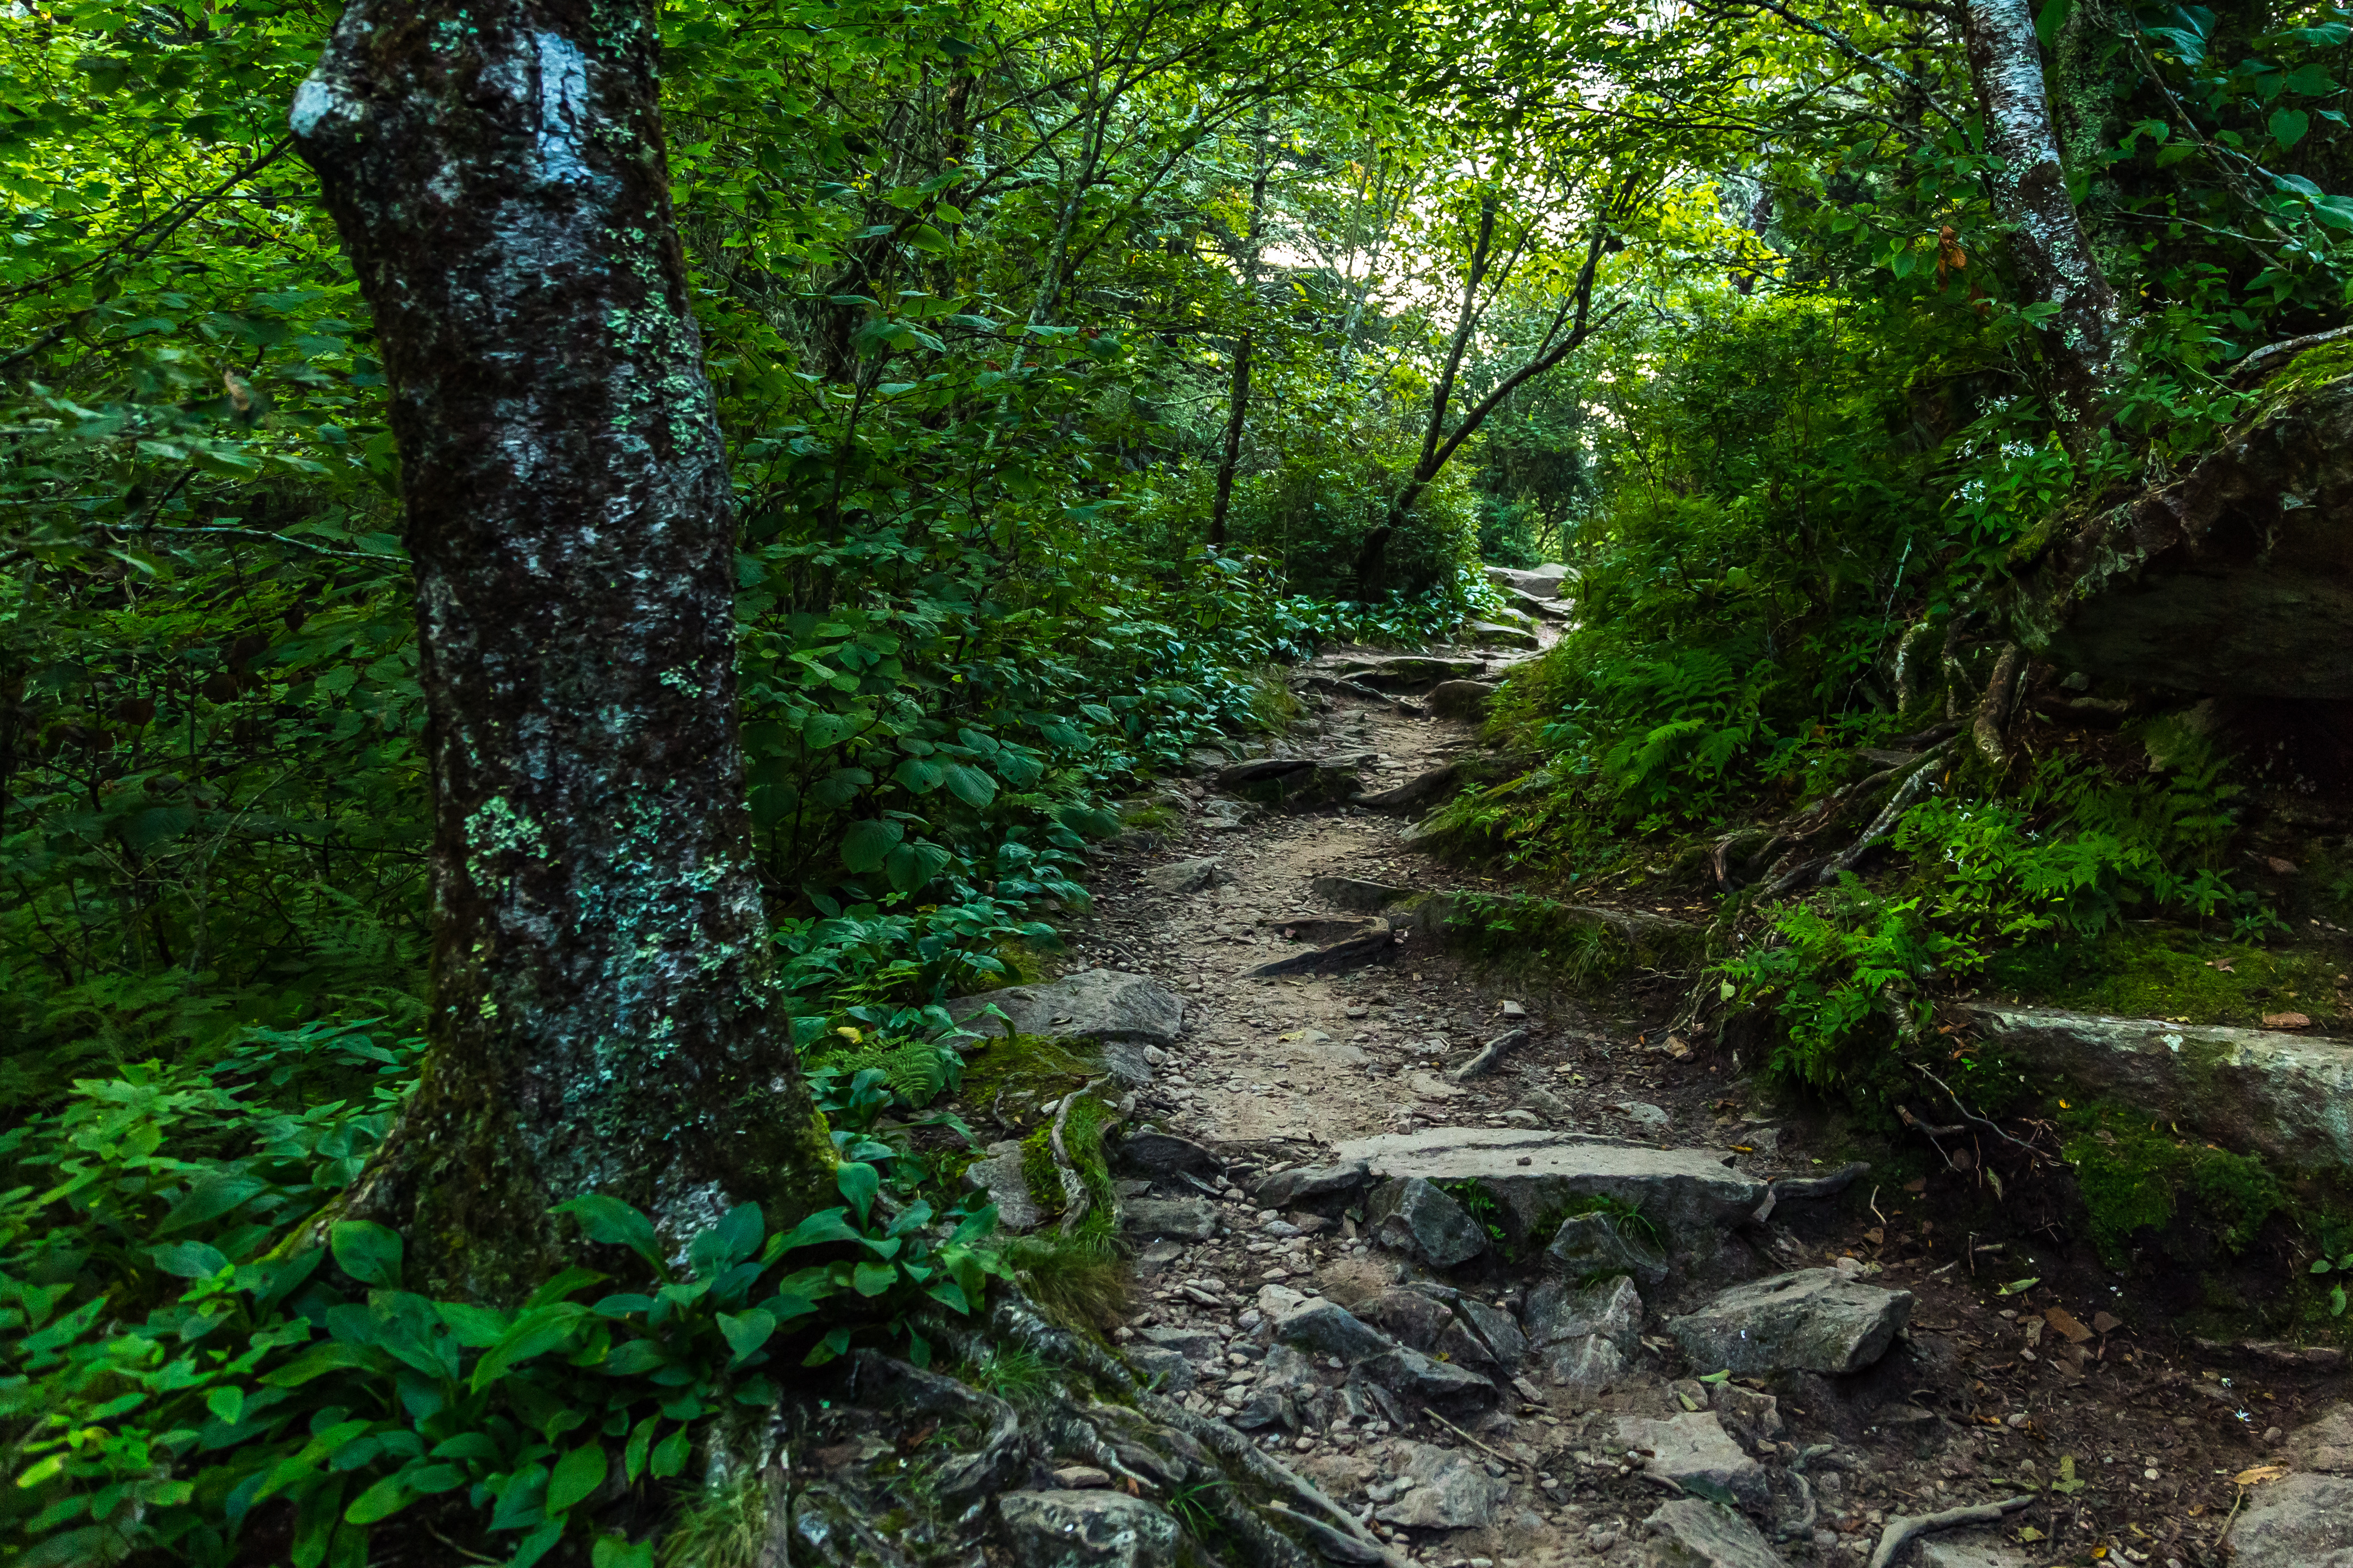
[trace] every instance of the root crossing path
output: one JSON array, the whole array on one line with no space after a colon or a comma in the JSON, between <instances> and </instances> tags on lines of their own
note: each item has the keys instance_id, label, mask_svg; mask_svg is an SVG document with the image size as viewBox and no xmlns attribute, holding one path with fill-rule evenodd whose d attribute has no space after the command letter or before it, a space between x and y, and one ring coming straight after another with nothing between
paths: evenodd
<instances>
[{"instance_id":1,"label":"root crossing path","mask_svg":"<svg viewBox=\"0 0 2353 1568\"><path fill-rule=\"evenodd\" d=\"M1472 964L1378 890L1504 890L1415 850L1409 836L1421 807L1381 810L1377 800L1472 750L1474 726L1363 690L1345 654L1299 673L1309 714L1247 771L1213 753L1156 796L1167 822L1114 841L1100 864L1094 912L1076 941L1079 971L1146 976L1184 1001L1183 1027L1144 1049L1116 1188L1137 1282L1114 1342L1136 1371L1199 1415L1229 1424L1362 1521L1356 1537L1306 1534L1324 1561L1499 1568L1599 1560L1628 1568L1926 1562L1939 1568L2037 1568L2101 1549L2161 1568L2215 1563L2237 1500L2240 1568L2268 1568L2260 1542L2304 1539L2287 1509L2353 1510L2353 1494L2236 1496L2234 1474L2309 1447L2326 1455L2330 1421L2350 1426L2339 1368L2199 1364L2136 1329L2129 1301L2000 1286L2035 1268L2015 1240L2008 1255L1937 1227L1935 1191L1873 1178L1719 1054L1692 1050L1662 1026L1689 980L1634 974L1611 995L1532 994L1541 965ZM1300 805L1326 773L1352 766L1365 804ZM1321 946L1335 952L1326 968L1254 973ZM1487 674L1523 653L1443 649ZM1040 1115L999 1099L994 1114L1017 1134ZM1291 803L1252 803L1279 776ZM1694 915L1667 900L1628 914ZM1018 1173L1009 1142L992 1164Z\"/></svg>"}]
</instances>

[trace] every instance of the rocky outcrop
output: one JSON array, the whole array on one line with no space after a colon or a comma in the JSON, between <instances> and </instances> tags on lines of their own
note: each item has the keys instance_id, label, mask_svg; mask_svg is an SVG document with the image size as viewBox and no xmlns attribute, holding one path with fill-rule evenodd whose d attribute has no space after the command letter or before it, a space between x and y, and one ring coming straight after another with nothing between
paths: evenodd
<instances>
[{"instance_id":1,"label":"rocky outcrop","mask_svg":"<svg viewBox=\"0 0 2353 1568\"><path fill-rule=\"evenodd\" d=\"M1408 655L1377 658L1344 658L1333 661L1330 667L1335 676L1386 692L1426 690L1440 682L1452 679L1475 679L1486 672L1488 662L1482 658L1415 655Z\"/></svg>"},{"instance_id":2,"label":"rocky outcrop","mask_svg":"<svg viewBox=\"0 0 2353 1568\"><path fill-rule=\"evenodd\" d=\"M2067 670L2190 691L2301 699L2353 700L2353 641L2343 635L2353 607L2353 386L2342 344L2310 350L2277 379L2264 405L2178 479L2071 525L2015 584L2010 618L2021 642Z\"/></svg>"},{"instance_id":3,"label":"rocky outcrop","mask_svg":"<svg viewBox=\"0 0 2353 1568\"><path fill-rule=\"evenodd\" d=\"M1643 1568L1785 1568L1784 1563L1752 1523L1736 1512L1694 1499L1678 1499L1663 1505L1644 1521Z\"/></svg>"},{"instance_id":4,"label":"rocky outcrop","mask_svg":"<svg viewBox=\"0 0 2353 1568\"><path fill-rule=\"evenodd\" d=\"M1509 1128L1442 1127L1414 1133L1386 1134L1338 1143L1331 1151L1338 1166L1362 1165L1365 1183L1418 1178L1433 1184L1476 1180L1498 1200L1504 1224L1515 1242L1531 1238L1541 1222L1585 1198L1612 1198L1637 1208L1665 1237L1670 1252L1712 1248L1717 1233L1754 1212L1767 1194L1766 1183L1726 1167L1722 1157L1694 1149L1666 1150L1581 1134Z\"/></svg>"},{"instance_id":5,"label":"rocky outcrop","mask_svg":"<svg viewBox=\"0 0 2353 1568\"><path fill-rule=\"evenodd\" d=\"M1018 1568L1154 1568L1175 1562L1179 1529L1175 1519L1153 1504L1116 1490L1009 1491L997 1497L997 1515Z\"/></svg>"},{"instance_id":6,"label":"rocky outcrop","mask_svg":"<svg viewBox=\"0 0 2353 1568\"><path fill-rule=\"evenodd\" d=\"M2345 1568L2353 1563L2353 1478L2296 1474L2257 1487L2248 1494L2248 1507L2229 1535L2236 1568Z\"/></svg>"},{"instance_id":7,"label":"rocky outcrop","mask_svg":"<svg viewBox=\"0 0 2353 1568\"><path fill-rule=\"evenodd\" d=\"M1262 758L1230 765L1216 774L1218 787L1247 802L1294 811L1354 798L1363 793L1359 773L1375 760L1368 754L1314 757Z\"/></svg>"},{"instance_id":8,"label":"rocky outcrop","mask_svg":"<svg viewBox=\"0 0 2353 1568\"><path fill-rule=\"evenodd\" d=\"M1854 1372L1879 1360L1908 1321L1915 1299L1908 1291L1893 1291L1852 1279L1836 1268L1817 1268L1777 1276L1725 1290L1696 1312L1668 1321L1667 1331L1694 1366L1746 1376L1790 1370L1836 1374Z\"/></svg>"},{"instance_id":9,"label":"rocky outcrop","mask_svg":"<svg viewBox=\"0 0 2353 1568\"><path fill-rule=\"evenodd\" d=\"M980 1039L1014 1034L1089 1039L1103 1045L1104 1066L1120 1081L1132 1085L1150 1082L1151 1074L1141 1047L1174 1045L1183 1028L1184 1005L1177 995L1147 976L1112 970L1088 970L1049 984L1012 986L950 1001L946 1009L965 1039Z\"/></svg>"},{"instance_id":10,"label":"rocky outcrop","mask_svg":"<svg viewBox=\"0 0 2353 1568\"><path fill-rule=\"evenodd\" d=\"M1217 858L1199 858L1173 862L1152 868L1144 873L1144 881L1155 891L1173 896L1187 895L1236 881L1234 875Z\"/></svg>"},{"instance_id":11,"label":"rocky outcrop","mask_svg":"<svg viewBox=\"0 0 2353 1568\"><path fill-rule=\"evenodd\" d=\"M1981 1005L1970 1008L1977 1032L2015 1059L2063 1079L2086 1095L2111 1096L2185 1124L2221 1144L2294 1166L2353 1168L2353 1042L2280 1032Z\"/></svg>"},{"instance_id":12,"label":"rocky outcrop","mask_svg":"<svg viewBox=\"0 0 2353 1568\"><path fill-rule=\"evenodd\" d=\"M1525 570L1490 565L1485 570L1489 583L1498 588L1525 595L1541 600L1551 600L1559 596L1567 575L1568 568L1561 563L1547 563L1533 569Z\"/></svg>"},{"instance_id":13,"label":"rocky outcrop","mask_svg":"<svg viewBox=\"0 0 2353 1568\"><path fill-rule=\"evenodd\" d=\"M1377 1244L1430 1268L1445 1269L1458 1267L1482 1255L1489 1246L1486 1235L1458 1201L1426 1180L1416 1177L1387 1182L1374 1191L1365 1208Z\"/></svg>"},{"instance_id":14,"label":"rocky outcrop","mask_svg":"<svg viewBox=\"0 0 2353 1568\"><path fill-rule=\"evenodd\" d=\"M1615 1429L1619 1447L1641 1454L1646 1472L1704 1496L1730 1495L1746 1507L1761 1508L1767 1500L1767 1480L1764 1467L1744 1451L1724 1429L1716 1415L1701 1411L1664 1418L1620 1417Z\"/></svg>"}]
</instances>

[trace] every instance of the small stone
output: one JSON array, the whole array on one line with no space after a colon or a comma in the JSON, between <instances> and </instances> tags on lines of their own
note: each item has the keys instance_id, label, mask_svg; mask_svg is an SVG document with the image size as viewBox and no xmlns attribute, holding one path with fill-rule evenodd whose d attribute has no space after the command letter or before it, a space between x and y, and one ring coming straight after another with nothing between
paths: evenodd
<instances>
[{"instance_id":1,"label":"small stone","mask_svg":"<svg viewBox=\"0 0 2353 1568\"><path fill-rule=\"evenodd\" d=\"M1058 1485L1065 1489L1077 1490L1104 1489L1110 1486L1111 1479L1108 1473L1101 1468L1085 1466L1071 1466L1055 1469L1052 1473Z\"/></svg>"},{"instance_id":2,"label":"small stone","mask_svg":"<svg viewBox=\"0 0 2353 1568\"><path fill-rule=\"evenodd\" d=\"M1217 1207L1204 1197L1164 1198L1138 1198L1127 1203L1122 1214L1122 1226L1131 1235L1203 1241L1215 1237L1219 1225Z\"/></svg>"},{"instance_id":3,"label":"small stone","mask_svg":"<svg viewBox=\"0 0 2353 1568\"><path fill-rule=\"evenodd\" d=\"M1155 891L1172 896L1186 895L1232 883L1237 879L1217 858L1202 858L1174 862L1153 868L1145 873L1145 880Z\"/></svg>"},{"instance_id":4,"label":"small stone","mask_svg":"<svg viewBox=\"0 0 2353 1568\"><path fill-rule=\"evenodd\" d=\"M1622 1101L1614 1107L1639 1127L1654 1130L1666 1128L1672 1125L1672 1116L1662 1109L1653 1104L1637 1101Z\"/></svg>"},{"instance_id":5,"label":"small stone","mask_svg":"<svg viewBox=\"0 0 2353 1568\"><path fill-rule=\"evenodd\" d=\"M1527 1015L1527 1010L1522 1004L1514 1000L1505 1000L1499 1003L1498 1011L1503 1017L1510 1019L1525 1018Z\"/></svg>"}]
</instances>

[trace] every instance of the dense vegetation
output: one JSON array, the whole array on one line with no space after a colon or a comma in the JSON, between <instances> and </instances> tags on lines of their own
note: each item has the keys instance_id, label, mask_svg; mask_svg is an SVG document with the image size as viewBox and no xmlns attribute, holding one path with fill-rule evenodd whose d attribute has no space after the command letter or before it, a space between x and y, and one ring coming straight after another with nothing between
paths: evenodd
<instances>
[{"instance_id":1,"label":"dense vegetation","mask_svg":"<svg viewBox=\"0 0 2353 1568\"><path fill-rule=\"evenodd\" d=\"M2076 415L2053 301L2019 255L1955 13L1941 5L1700 8L1636 26L1600 6L791 3L661 7L669 174L737 496L739 673L754 843L790 1010L839 1152L839 1206L805 1218L735 1211L681 1253L624 1205L580 1205L583 1266L519 1303L441 1302L403 1289L401 1237L362 1220L298 1244L393 1127L427 1033L432 831L396 445L371 318L286 122L335 12L308 0L174 5L60 0L8 17L0 157L11 243L0 255L0 1416L15 1482L0 1500L0 1562L103 1562L147 1549L225 1563L262 1521L297 1564L364 1563L370 1528L410 1507L519 1565L596 1534L597 1568L649 1560L660 1505L639 1479L681 1475L712 1422L773 1396L766 1367L838 1355L856 1336L926 1354L919 1311L965 1312L1006 1268L910 1133L957 1067L926 1044L941 999L993 983L1084 901L1083 858L1136 783L1205 741L1271 729L1289 699L1272 668L1338 638L1410 643L1494 606L1481 563L1573 564L1576 628L1501 698L1492 733L1514 765L1440 814L1446 840L1567 889L1678 877L1725 893L1707 1006L1765 1012L1774 1069L1816 1088L1865 1087L1957 982L2034 989L2033 964L2212 968L2115 947L2134 917L2259 944L2353 898L2317 844L2293 885L2246 868L2248 792L2303 788L2317 769L2301 731L2252 752L2172 699L2005 668L2004 593L2066 521L2186 469L2266 395L2232 367L2259 347L2334 327L2353 292L2344 12L2328 5L2216 10L2054 0L2036 18L2072 198L2130 332L2093 426ZM1969 727L1989 687L2027 692L1990 748ZM1825 865L1908 787L1874 854ZM609 1469L638 1500L588 1519Z\"/></svg>"}]
</instances>

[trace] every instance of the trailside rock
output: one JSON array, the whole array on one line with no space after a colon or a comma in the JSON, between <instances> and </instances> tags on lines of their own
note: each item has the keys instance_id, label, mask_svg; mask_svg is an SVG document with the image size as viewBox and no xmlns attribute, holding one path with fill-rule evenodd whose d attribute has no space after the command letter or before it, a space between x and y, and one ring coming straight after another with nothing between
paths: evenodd
<instances>
[{"instance_id":1,"label":"trailside rock","mask_svg":"<svg viewBox=\"0 0 2353 1568\"><path fill-rule=\"evenodd\" d=\"M1152 1568L1174 1563L1179 1531L1176 1520L1143 1499L1111 1490L1050 1490L1006 1492L997 1499L997 1516L1018 1568Z\"/></svg>"},{"instance_id":2,"label":"trailside rock","mask_svg":"<svg viewBox=\"0 0 2353 1568\"><path fill-rule=\"evenodd\" d=\"M2041 1009L1978 1005L1969 1008L1980 1033L2022 1064L2064 1078L2085 1093L2113 1096L2150 1111L2190 1121L2211 1140L2290 1165L2353 1167L2353 1121L2341 1109L2353 1101L2353 1041L2248 1028L2183 1025Z\"/></svg>"},{"instance_id":3,"label":"trailside rock","mask_svg":"<svg viewBox=\"0 0 2353 1568\"><path fill-rule=\"evenodd\" d=\"M987 1193L998 1210L998 1227L1014 1234L1033 1229L1044 1221L1045 1215L1028 1189L1018 1141L1007 1140L987 1146L983 1158L967 1166L963 1179L969 1189Z\"/></svg>"},{"instance_id":4,"label":"trailside rock","mask_svg":"<svg viewBox=\"0 0 2353 1568\"><path fill-rule=\"evenodd\" d=\"M1311 914L1292 915L1271 923L1283 939L1322 945L1377 932L1385 935L1390 931L1389 922L1376 916L1361 914Z\"/></svg>"},{"instance_id":5,"label":"trailside rock","mask_svg":"<svg viewBox=\"0 0 2353 1568\"><path fill-rule=\"evenodd\" d=\"M1401 1346L1363 1363L1357 1370L1362 1376L1392 1393L1411 1415L1417 1415L1424 1405L1446 1414L1493 1406L1500 1398L1496 1386L1487 1379L1461 1367L1437 1361L1424 1353Z\"/></svg>"},{"instance_id":6,"label":"trailside rock","mask_svg":"<svg viewBox=\"0 0 2353 1568\"><path fill-rule=\"evenodd\" d=\"M1637 1345L1643 1306L1630 1279L1621 1277L1581 1289L1561 1279L1545 1279L1531 1292L1524 1310L1528 1342L1536 1349L1550 1377L1560 1386L1584 1391L1599 1389L1622 1375Z\"/></svg>"},{"instance_id":7,"label":"trailside rock","mask_svg":"<svg viewBox=\"0 0 2353 1568\"><path fill-rule=\"evenodd\" d=\"M1338 910L1361 913L1376 913L1390 904L1413 896L1413 889L1346 876L1324 875L1313 878L1308 885L1311 896Z\"/></svg>"},{"instance_id":8,"label":"trailside rock","mask_svg":"<svg viewBox=\"0 0 2353 1568\"><path fill-rule=\"evenodd\" d=\"M1853 1372L1880 1359L1908 1319L1915 1299L1908 1292L1890 1290L1851 1279L1836 1268L1816 1268L1777 1276L1726 1289L1696 1312L1670 1320L1666 1330L1694 1365L1747 1375L1790 1370L1835 1374Z\"/></svg>"},{"instance_id":9,"label":"trailside rock","mask_svg":"<svg viewBox=\"0 0 2353 1568\"><path fill-rule=\"evenodd\" d=\"M1421 690L1451 679L1475 679L1486 671L1486 660L1475 658L1451 658L1410 655L1379 658L1343 658L1333 662L1334 673L1384 691Z\"/></svg>"},{"instance_id":10,"label":"trailside rock","mask_svg":"<svg viewBox=\"0 0 2353 1568\"><path fill-rule=\"evenodd\" d=\"M1324 1165L1295 1167L1272 1173L1257 1187L1252 1199L1260 1208L1273 1208L1340 1206L1370 1184L1369 1168L1363 1160L1344 1160Z\"/></svg>"},{"instance_id":11,"label":"trailside rock","mask_svg":"<svg viewBox=\"0 0 2353 1568\"><path fill-rule=\"evenodd\" d=\"M1264 758L1239 763L1220 771L1216 778L1219 787L1247 801L1294 810L1354 797L1363 793L1357 772L1376 760L1371 753L1341 756L1294 758Z\"/></svg>"},{"instance_id":12,"label":"trailside rock","mask_svg":"<svg viewBox=\"0 0 2353 1568\"><path fill-rule=\"evenodd\" d=\"M1216 858L1199 858L1173 862L1150 868L1143 874L1145 882L1156 892L1174 896L1187 895L1236 881L1234 875Z\"/></svg>"},{"instance_id":13,"label":"trailside rock","mask_svg":"<svg viewBox=\"0 0 2353 1568\"><path fill-rule=\"evenodd\" d=\"M2031 1560L2027 1553L2004 1542L1999 1536L1978 1534L1930 1537L1920 1542L1915 1557L1920 1568L2029 1568Z\"/></svg>"},{"instance_id":14,"label":"trailside rock","mask_svg":"<svg viewBox=\"0 0 2353 1568\"><path fill-rule=\"evenodd\" d=\"M1496 622L1477 622L1465 626L1461 641L1473 646L1486 647L1508 647L1528 651L1541 647L1538 637L1522 627Z\"/></svg>"},{"instance_id":15,"label":"trailside rock","mask_svg":"<svg viewBox=\"0 0 2353 1568\"><path fill-rule=\"evenodd\" d=\"M1162 1177L1181 1173L1207 1175L1220 1169L1220 1162L1207 1148L1187 1139L1148 1127L1120 1140L1113 1152L1113 1163L1124 1173Z\"/></svg>"},{"instance_id":16,"label":"trailside rock","mask_svg":"<svg viewBox=\"0 0 2353 1568\"><path fill-rule=\"evenodd\" d=\"M1145 1237L1162 1237L1192 1241L1205 1241L1216 1236L1220 1219L1215 1204L1204 1197L1155 1198L1140 1197L1127 1200L1123 1207L1122 1226L1129 1234Z\"/></svg>"},{"instance_id":17,"label":"trailside rock","mask_svg":"<svg viewBox=\"0 0 2353 1568\"><path fill-rule=\"evenodd\" d=\"M1639 963L1656 968L1677 968L1704 956L1705 931L1702 926L1643 911L1560 904L1539 900L1530 913L1548 924L1594 931L1620 945ZM1483 932L1489 917L1481 912L1474 895L1438 894L1427 895L1413 905L1412 917L1417 931L1441 941L1459 919L1474 933ZM1467 897L1472 900L1466 909L1461 900Z\"/></svg>"},{"instance_id":18,"label":"trailside rock","mask_svg":"<svg viewBox=\"0 0 2353 1568\"><path fill-rule=\"evenodd\" d=\"M1497 684L1479 680L1458 679L1440 682L1428 695L1430 710L1436 717L1470 721L1481 721L1486 718L1493 700L1500 689ZM1527 646L1535 645L1531 637Z\"/></svg>"},{"instance_id":19,"label":"trailside rock","mask_svg":"<svg viewBox=\"0 0 2353 1568\"><path fill-rule=\"evenodd\" d=\"M2297 1474L2251 1489L2247 1508L2230 1532L2236 1568L2353 1568L2353 1479Z\"/></svg>"},{"instance_id":20,"label":"trailside rock","mask_svg":"<svg viewBox=\"0 0 2353 1568\"><path fill-rule=\"evenodd\" d=\"M2353 1404L2338 1403L2287 1436L2284 1454L2289 1463L2298 1470L2353 1473Z\"/></svg>"},{"instance_id":21,"label":"trailside rock","mask_svg":"<svg viewBox=\"0 0 2353 1568\"><path fill-rule=\"evenodd\" d=\"M1556 563L1532 570L1524 570L1496 566L1486 567L1486 575L1490 584L1499 588L1520 593L1539 600L1549 600L1558 596L1567 571L1567 567Z\"/></svg>"},{"instance_id":22,"label":"trailside rock","mask_svg":"<svg viewBox=\"0 0 2353 1568\"><path fill-rule=\"evenodd\" d=\"M1125 1358L1145 1382L1161 1392L1179 1394L1190 1391L1198 1382L1198 1373L1191 1362L1176 1352L1148 1344L1129 1346L1124 1352Z\"/></svg>"},{"instance_id":23,"label":"trailside rock","mask_svg":"<svg viewBox=\"0 0 2353 1568\"><path fill-rule=\"evenodd\" d=\"M1384 1523L1413 1529L1472 1529L1492 1525L1510 1494L1509 1481L1489 1476L1482 1466L1460 1452L1425 1444L1417 1444L1399 1479L1410 1486L1374 1516Z\"/></svg>"},{"instance_id":24,"label":"trailside rock","mask_svg":"<svg viewBox=\"0 0 2353 1568\"><path fill-rule=\"evenodd\" d=\"M1360 1162L1375 1180L1478 1181L1499 1200L1504 1226L1516 1243L1529 1239L1536 1225L1581 1198L1609 1197L1633 1205L1662 1231L1671 1256L1687 1256L1714 1249L1717 1233L1752 1214L1767 1194L1766 1183L1725 1166L1717 1157L1697 1150L1663 1150L1590 1135L1515 1128L1441 1127L1413 1133L1385 1134L1338 1143L1332 1152L1339 1164Z\"/></svg>"},{"instance_id":25,"label":"trailside rock","mask_svg":"<svg viewBox=\"0 0 2353 1568\"><path fill-rule=\"evenodd\" d=\"M1668 1418L1620 1417L1616 1425L1619 1447L1642 1451L1644 1470L1684 1487L1713 1488L1730 1494L1746 1507L1760 1507L1767 1500L1768 1484L1764 1466L1739 1447L1712 1412L1681 1414Z\"/></svg>"},{"instance_id":26,"label":"trailside rock","mask_svg":"<svg viewBox=\"0 0 2353 1568\"><path fill-rule=\"evenodd\" d=\"M1424 1352L1433 1352L1441 1334L1453 1321L1453 1313L1446 1304L1421 1291L1401 1288L1387 1289L1357 1305L1356 1315L1409 1347Z\"/></svg>"},{"instance_id":27,"label":"trailside rock","mask_svg":"<svg viewBox=\"0 0 2353 1568\"><path fill-rule=\"evenodd\" d=\"M1642 1551L1643 1568L1787 1568L1754 1525L1739 1514L1708 1502L1686 1498L1667 1502L1643 1521L1648 1536Z\"/></svg>"},{"instance_id":28,"label":"trailside rock","mask_svg":"<svg viewBox=\"0 0 2353 1568\"><path fill-rule=\"evenodd\" d=\"M1408 810L1433 803L1451 792L1464 775L1460 763L1450 763L1424 772L1409 781L1381 792L1362 796L1356 804L1368 810ZM1445 713L1439 699L1452 687L1472 683L1451 682L1441 685L1431 695L1432 710L1450 717L1464 716Z\"/></svg>"},{"instance_id":29,"label":"trailside rock","mask_svg":"<svg viewBox=\"0 0 2353 1568\"><path fill-rule=\"evenodd\" d=\"M1577 1279L1603 1273L1629 1274L1644 1284L1655 1286L1665 1279L1668 1269L1667 1258L1645 1239L1640 1240L1623 1234L1615 1216L1598 1211L1566 1218L1542 1256L1541 1266L1546 1272Z\"/></svg>"},{"instance_id":30,"label":"trailside rock","mask_svg":"<svg viewBox=\"0 0 2353 1568\"><path fill-rule=\"evenodd\" d=\"M1443 1269L1461 1266L1485 1252L1489 1241L1484 1232L1454 1198L1426 1180L1413 1177L1391 1181L1376 1189L1366 1207L1375 1244L1402 1253L1429 1267Z\"/></svg>"},{"instance_id":31,"label":"trailside rock","mask_svg":"<svg viewBox=\"0 0 2353 1568\"><path fill-rule=\"evenodd\" d=\"M1352 1363L1380 1355L1397 1348L1396 1342L1327 1299L1310 1297L1273 1318L1271 1335L1279 1342Z\"/></svg>"},{"instance_id":32,"label":"trailside rock","mask_svg":"<svg viewBox=\"0 0 2353 1568\"><path fill-rule=\"evenodd\" d=\"M1096 968L1048 984L1014 986L953 1000L946 1005L949 1016L966 1034L986 1037L1012 1034L1092 1039L1105 1045L1104 1066L1124 1084L1149 1083L1151 1072L1139 1050L1121 1050L1118 1046L1174 1045L1183 1029L1184 1002L1149 976ZM991 1007L1002 1012L1003 1018L988 1016Z\"/></svg>"}]
</instances>

